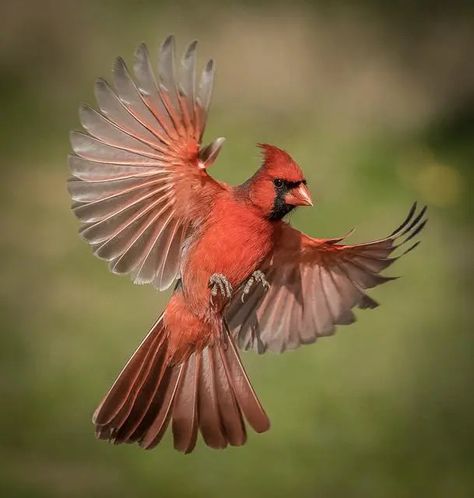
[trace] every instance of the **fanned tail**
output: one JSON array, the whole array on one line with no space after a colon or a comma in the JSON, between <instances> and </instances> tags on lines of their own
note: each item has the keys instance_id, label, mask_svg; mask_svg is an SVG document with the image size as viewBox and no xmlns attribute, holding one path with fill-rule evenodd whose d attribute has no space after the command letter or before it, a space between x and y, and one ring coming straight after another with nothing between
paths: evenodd
<instances>
[{"instance_id":1,"label":"fanned tail","mask_svg":"<svg viewBox=\"0 0 474 498\"><path fill-rule=\"evenodd\" d=\"M270 422L251 385L226 326L221 337L203 349L192 354L179 364L171 362L168 341L161 316L124 368L108 393L95 412L93 418L98 438L112 441L116 444L137 442L141 447L148 449L155 447L161 440L171 420L175 449L189 454L194 448L199 430L207 446L214 448L224 448L229 444L235 446L243 445L247 439L245 419L257 433L269 430Z\"/></svg>"}]
</instances>

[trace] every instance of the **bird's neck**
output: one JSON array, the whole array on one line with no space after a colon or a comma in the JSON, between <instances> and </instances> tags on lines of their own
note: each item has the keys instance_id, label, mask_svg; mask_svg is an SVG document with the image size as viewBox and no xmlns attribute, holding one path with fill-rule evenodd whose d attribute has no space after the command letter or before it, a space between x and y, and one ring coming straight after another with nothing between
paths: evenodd
<instances>
[{"instance_id":1,"label":"bird's neck","mask_svg":"<svg viewBox=\"0 0 474 498\"><path fill-rule=\"evenodd\" d=\"M277 221L283 218L294 209L294 206L286 204L283 195L279 195L269 181L261 181L257 171L255 175L242 184L236 187L234 193L237 199L244 202L257 211L260 216L271 221Z\"/></svg>"}]
</instances>

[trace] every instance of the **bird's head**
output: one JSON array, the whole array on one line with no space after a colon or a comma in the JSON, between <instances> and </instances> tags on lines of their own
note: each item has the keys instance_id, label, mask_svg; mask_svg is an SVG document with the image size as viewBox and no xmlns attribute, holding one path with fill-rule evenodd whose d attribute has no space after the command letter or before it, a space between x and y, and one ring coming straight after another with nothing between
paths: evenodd
<instances>
[{"instance_id":1,"label":"bird's head","mask_svg":"<svg viewBox=\"0 0 474 498\"><path fill-rule=\"evenodd\" d=\"M298 206L313 206L310 193L306 185L306 180L302 171L298 165L289 154L278 147L266 144L258 144L263 152L264 163L251 180L249 188L249 196L253 204L263 211L264 215L273 220L281 219L293 209Z\"/></svg>"}]
</instances>

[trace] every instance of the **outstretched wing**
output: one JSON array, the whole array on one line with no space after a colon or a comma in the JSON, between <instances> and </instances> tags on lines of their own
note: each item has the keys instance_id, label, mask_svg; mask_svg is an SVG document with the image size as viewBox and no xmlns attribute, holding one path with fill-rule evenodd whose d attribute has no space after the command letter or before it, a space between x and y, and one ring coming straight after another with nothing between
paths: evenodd
<instances>
[{"instance_id":1,"label":"outstretched wing","mask_svg":"<svg viewBox=\"0 0 474 498\"><path fill-rule=\"evenodd\" d=\"M339 243L344 238L332 239L318 239L307 236L285 223L281 224L274 251L261 267L271 287L266 292L261 285L254 285L242 303L242 289L236 294L227 311L226 320L240 348L261 353L269 350L279 352L296 348L300 345L314 342L319 337L334 334L335 325L352 323L355 319L352 308L356 306L363 309L375 307L379 304L366 294L365 290L393 279L379 274L399 257L413 249L419 242L412 245L398 256L390 257L394 251L417 235L427 222L424 218L426 207L416 214L416 202L401 226L386 238L363 244L345 245Z\"/></svg>"},{"instance_id":2,"label":"outstretched wing","mask_svg":"<svg viewBox=\"0 0 474 498\"><path fill-rule=\"evenodd\" d=\"M121 57L116 60L113 70L114 90L106 81L98 79L95 90L99 111L83 105L80 110L80 120L86 132L71 132L72 154L69 159L72 176L67 184L74 203L72 209L81 222L80 234L89 242L97 256L108 261L112 272L120 274L129 274L135 283L151 283L160 289L168 288L179 271L179 260L184 241L210 209L213 194L224 187L209 176L205 170L216 158L224 139L220 138L206 147L200 148L211 97L214 72L213 60L209 61L203 70L199 85L195 84L196 42L191 43L185 52L180 65L179 77L175 77L174 60L174 37L168 37L162 45L158 65L158 80L154 75L146 46L140 45L135 54L133 79Z\"/></svg>"}]
</instances>

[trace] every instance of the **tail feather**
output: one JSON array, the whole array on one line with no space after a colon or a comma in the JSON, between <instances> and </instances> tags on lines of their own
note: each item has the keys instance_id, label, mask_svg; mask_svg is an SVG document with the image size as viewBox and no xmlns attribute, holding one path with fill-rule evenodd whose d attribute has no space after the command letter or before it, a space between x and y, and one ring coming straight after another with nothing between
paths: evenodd
<instances>
[{"instance_id":1,"label":"tail feather","mask_svg":"<svg viewBox=\"0 0 474 498\"><path fill-rule=\"evenodd\" d=\"M232 382L229 380L221 348L213 348L212 353L215 371L216 385L216 390L222 426L227 439L229 443L234 446L240 446L246 443L247 437L245 425L239 405L232 387Z\"/></svg>"},{"instance_id":2,"label":"tail feather","mask_svg":"<svg viewBox=\"0 0 474 498\"><path fill-rule=\"evenodd\" d=\"M168 426L171 416L173 402L179 382L181 376L184 370L184 364L178 367L167 370L170 374L167 383L163 389L163 398L159 400L161 402L156 416L150 426L146 428L143 436L139 441L140 446L146 449L152 449L160 442Z\"/></svg>"},{"instance_id":3,"label":"tail feather","mask_svg":"<svg viewBox=\"0 0 474 498\"><path fill-rule=\"evenodd\" d=\"M199 427L205 443L212 448L221 449L227 447L227 438L222 426L221 417L219 410L219 401L216 389L216 382L213 355L209 348L205 348L202 353L201 371L199 377L200 382L199 389L198 407L199 413Z\"/></svg>"},{"instance_id":4,"label":"tail feather","mask_svg":"<svg viewBox=\"0 0 474 498\"><path fill-rule=\"evenodd\" d=\"M226 341L224 351L228 373L228 378L232 380L232 385L235 395L239 402L240 407L246 419L256 432L260 433L267 431L270 427L270 422L247 376L237 351L228 331L227 330Z\"/></svg>"},{"instance_id":5,"label":"tail feather","mask_svg":"<svg viewBox=\"0 0 474 498\"><path fill-rule=\"evenodd\" d=\"M174 447L178 450L187 453L191 452L194 448L197 440L198 424L198 414L197 410L198 406L197 399L198 395L199 377L201 353L193 353L188 359L185 364L184 371L179 383L173 407L173 418L172 427L174 442Z\"/></svg>"},{"instance_id":6,"label":"tail feather","mask_svg":"<svg viewBox=\"0 0 474 498\"><path fill-rule=\"evenodd\" d=\"M138 442L143 439L147 431L159 414L161 408L165 400L166 393L170 383L172 380L172 374L174 370L171 368L168 367L164 368L154 391L147 404L146 410L142 415L140 421L135 426L135 430L129 434L129 442ZM172 384L170 388L174 388Z\"/></svg>"},{"instance_id":7,"label":"tail feather","mask_svg":"<svg viewBox=\"0 0 474 498\"><path fill-rule=\"evenodd\" d=\"M168 342L161 317L160 317L130 360L96 411L93 418L98 438L113 440L116 444L137 442L144 448L152 448L160 442L171 420L175 449L188 453L194 449L199 431L207 445L214 448L224 448L229 444L237 446L244 444L246 440L244 417L258 433L269 429L269 420L252 387L240 360L238 353L226 328L223 337L203 349L192 354L179 365L169 362Z\"/></svg>"},{"instance_id":8,"label":"tail feather","mask_svg":"<svg viewBox=\"0 0 474 498\"><path fill-rule=\"evenodd\" d=\"M151 355L156 348L154 345L160 338L156 331L158 327L161 327L162 315L153 326L148 334L127 363L121 372L109 391L95 411L93 417L93 423L99 426L104 426L111 423L119 414L122 410L125 404L133 394L134 387L139 381L138 377L144 366L148 364L147 358Z\"/></svg>"},{"instance_id":9,"label":"tail feather","mask_svg":"<svg viewBox=\"0 0 474 498\"><path fill-rule=\"evenodd\" d=\"M161 340L153 355L150 355L148 368L142 369L143 380L139 388L135 385L136 393L133 402L128 414L124 419L116 433L115 442L117 443L129 441L133 442L132 434L134 434L144 417L150 409L150 406L161 383L161 379L167 367L166 362L166 355L167 353L166 340Z\"/></svg>"},{"instance_id":10,"label":"tail feather","mask_svg":"<svg viewBox=\"0 0 474 498\"><path fill-rule=\"evenodd\" d=\"M157 334L156 340L151 343L148 353L145 357L136 377L129 388L121 406L108 424L114 427L113 437L115 442L118 443L126 440L123 435L122 427L126 424L136 420L139 415L139 406L137 409L137 400L143 399L142 393L144 385L149 377L151 372L154 368L155 352L162 350L162 338Z\"/></svg>"}]
</instances>

